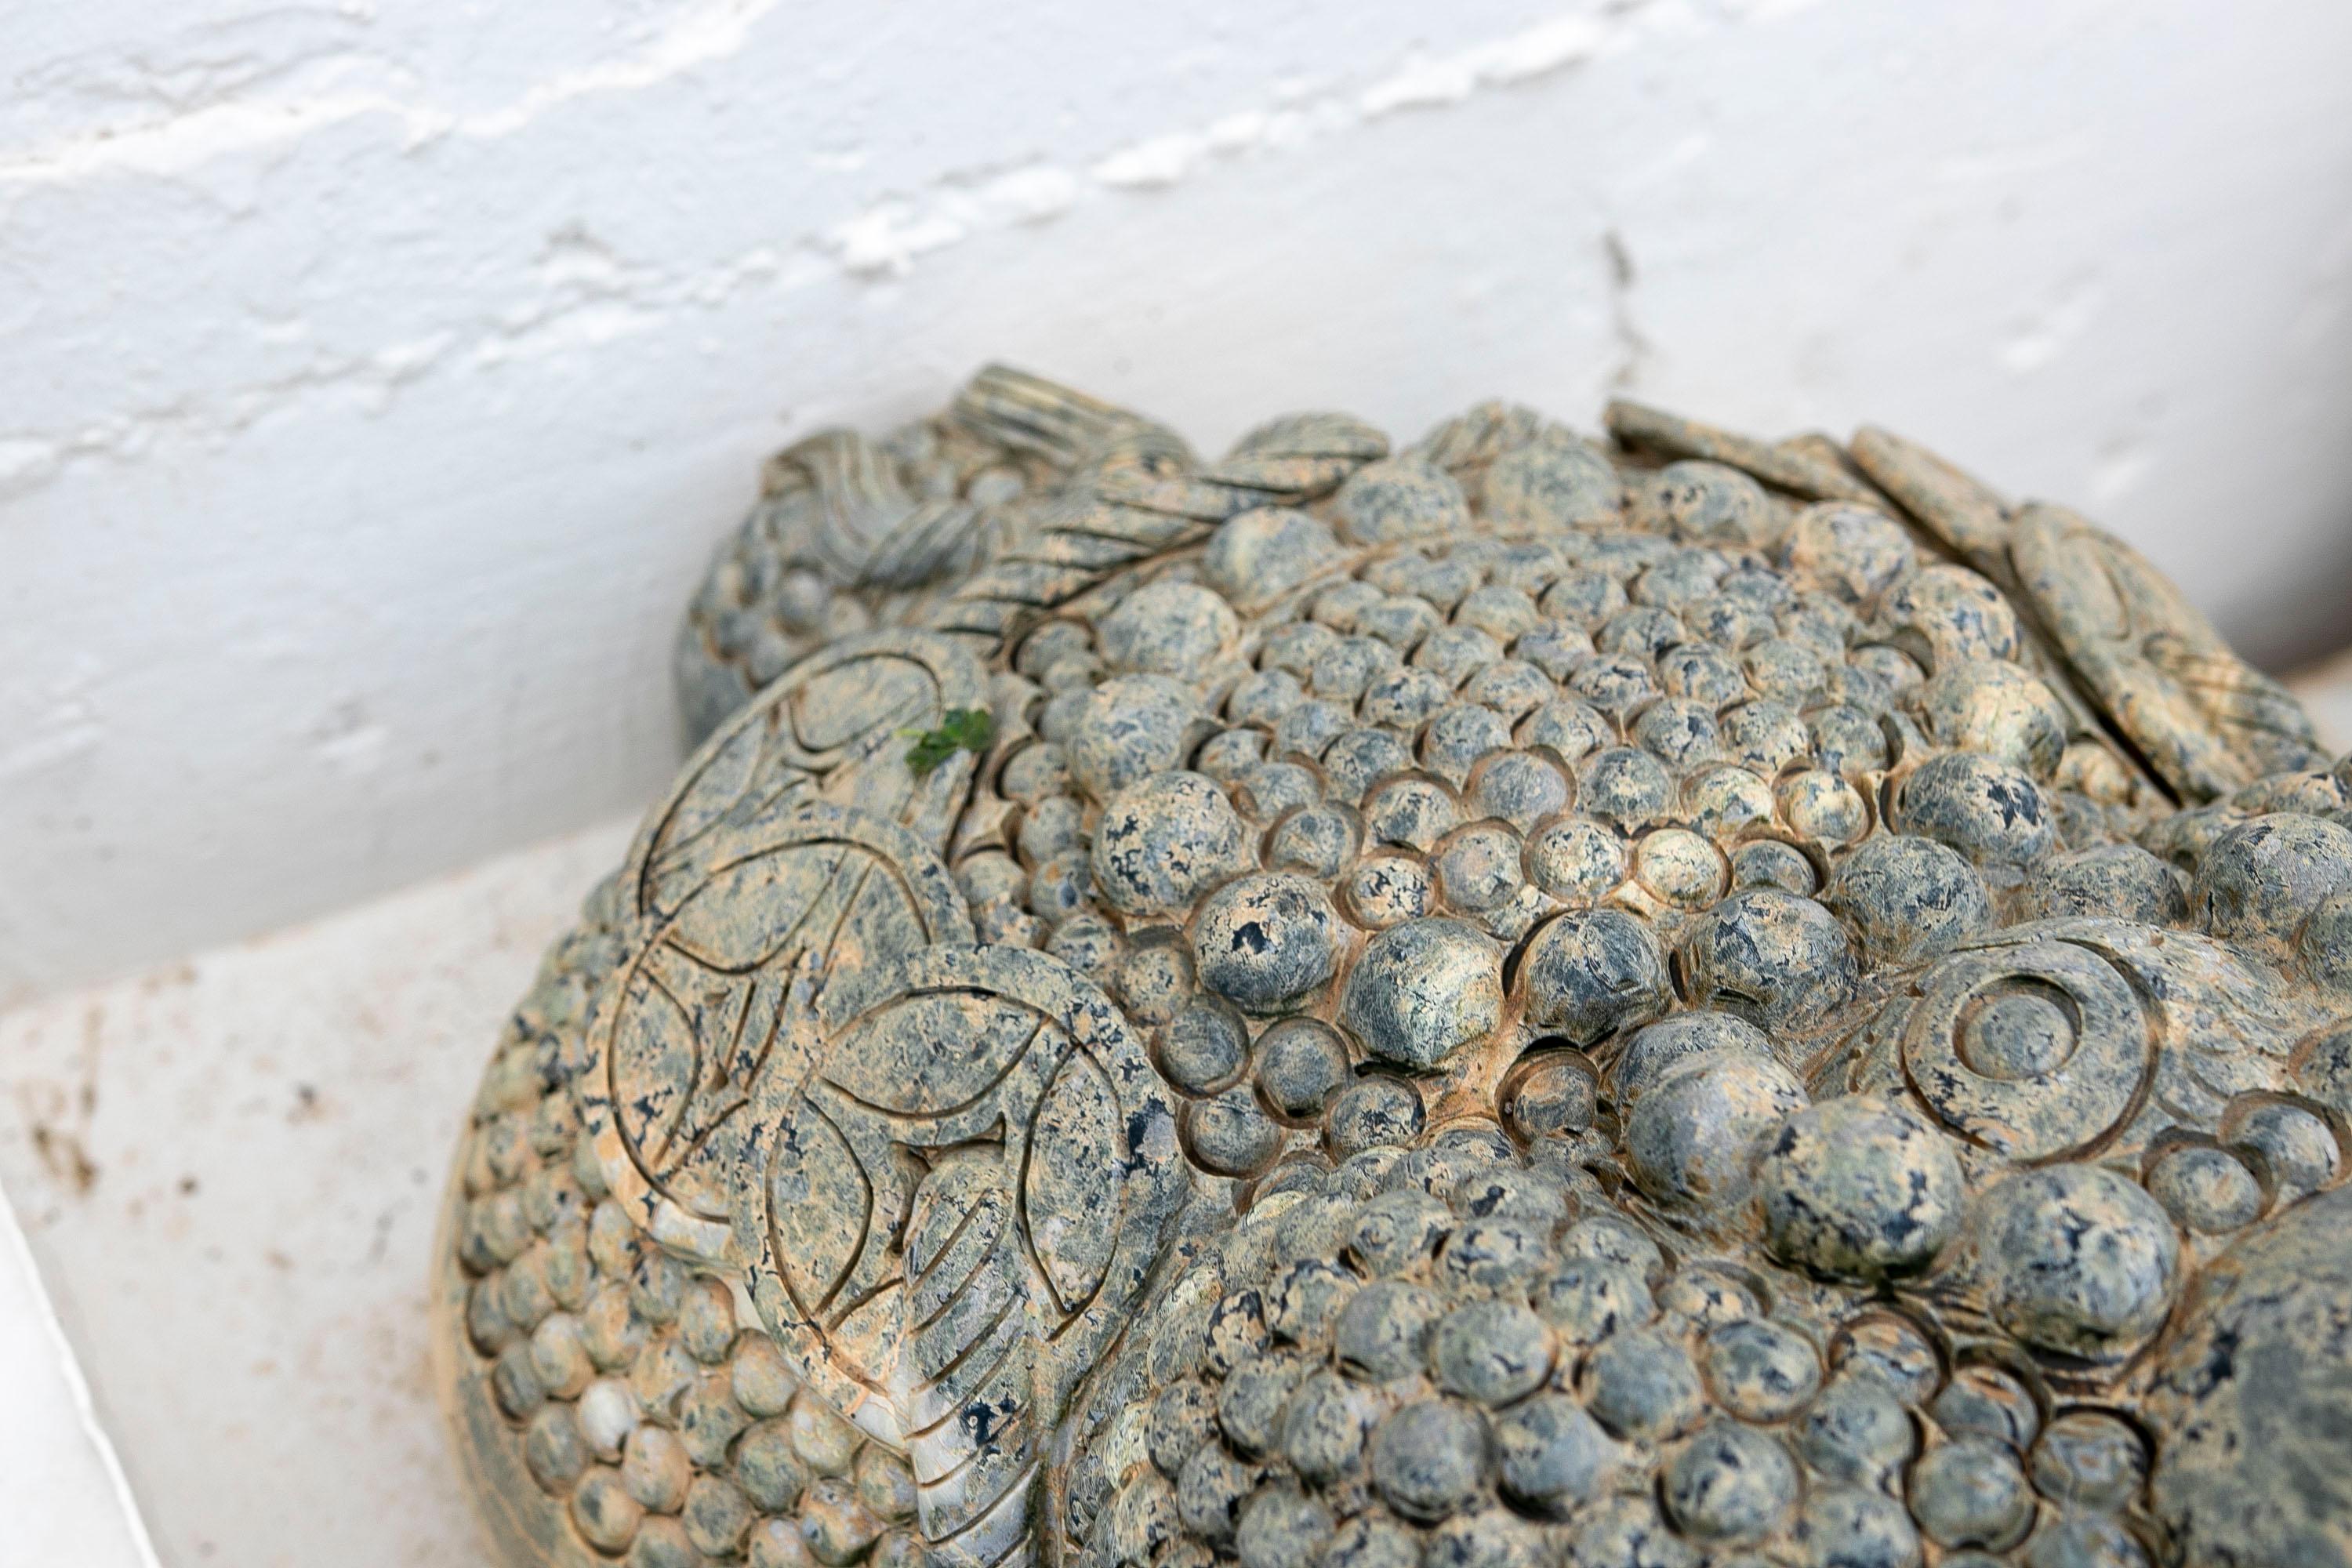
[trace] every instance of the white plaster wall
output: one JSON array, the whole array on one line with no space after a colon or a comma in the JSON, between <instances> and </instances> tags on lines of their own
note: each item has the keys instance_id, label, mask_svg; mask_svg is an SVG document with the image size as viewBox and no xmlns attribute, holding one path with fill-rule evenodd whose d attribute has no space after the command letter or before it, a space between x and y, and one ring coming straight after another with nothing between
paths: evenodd
<instances>
[{"instance_id":1,"label":"white plaster wall","mask_svg":"<svg viewBox=\"0 0 2352 1568\"><path fill-rule=\"evenodd\" d=\"M0 63L0 1001L268 927L626 808L672 764L666 649L675 613L772 446L825 422L885 423L930 406L982 359L1004 356L1170 417L1212 446L1271 410L1341 403L1410 434L1474 397L1502 393L1588 421L1612 387L1769 432L1883 419L2020 488L2081 501L2143 544L2261 656L2282 661L2336 641L2352 574L2352 8L2336 0L1259 0L1222 4L471 0L58 0L12 10Z\"/></svg>"}]
</instances>

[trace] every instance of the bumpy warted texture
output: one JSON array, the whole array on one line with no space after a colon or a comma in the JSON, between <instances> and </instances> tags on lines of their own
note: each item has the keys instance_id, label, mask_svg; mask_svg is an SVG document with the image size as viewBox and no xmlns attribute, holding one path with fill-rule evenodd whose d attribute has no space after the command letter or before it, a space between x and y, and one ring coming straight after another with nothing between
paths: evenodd
<instances>
[{"instance_id":1,"label":"bumpy warted texture","mask_svg":"<svg viewBox=\"0 0 2352 1568\"><path fill-rule=\"evenodd\" d=\"M437 1336L464 1463L499 1551L512 1564L1065 1564L1258 1568L1844 1568L2352 1564L2352 761L2327 765L2292 699L2234 657L2147 563L2071 512L2004 498L1885 432L1766 443L1625 404L1591 437L1508 405L1482 405L1403 448L1345 415L1276 418L1209 463L1158 425L1014 372L990 369L938 418L877 446L835 432L793 447L689 614L678 670L699 748L513 1017L478 1099L450 1194Z\"/></svg>"}]
</instances>

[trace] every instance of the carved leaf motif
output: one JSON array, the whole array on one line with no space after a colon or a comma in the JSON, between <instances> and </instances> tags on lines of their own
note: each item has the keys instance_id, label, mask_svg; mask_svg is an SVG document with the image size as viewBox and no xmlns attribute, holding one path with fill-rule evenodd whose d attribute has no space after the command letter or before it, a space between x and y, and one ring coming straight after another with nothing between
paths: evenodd
<instances>
[{"instance_id":1,"label":"carved leaf motif","mask_svg":"<svg viewBox=\"0 0 2352 1568\"><path fill-rule=\"evenodd\" d=\"M2110 718L2180 798L2194 804L2215 798L2264 774L2315 766L2325 760L2309 720L2293 695L2238 657L2168 580L2129 546L2062 508L2032 502L2016 518L2010 551L2021 582L2074 670Z\"/></svg>"},{"instance_id":2,"label":"carved leaf motif","mask_svg":"<svg viewBox=\"0 0 2352 1568\"><path fill-rule=\"evenodd\" d=\"M1093 1296L1102 1282L1117 1236L1108 1219L1116 1194L1092 1155L1119 1144L1118 1107L1100 1068L1087 1056L1074 1052L1066 1057L1036 1111L1028 1142L1030 1152L1024 1184L1024 1213L1041 1269L1060 1310L1066 1314Z\"/></svg>"},{"instance_id":3,"label":"carved leaf motif","mask_svg":"<svg viewBox=\"0 0 2352 1568\"><path fill-rule=\"evenodd\" d=\"M1777 446L1622 399L1610 402L1603 416L1609 430L1627 447L1643 447L1675 458L1708 459L1737 468L1767 483L1812 500L1843 500L1872 505L1879 500L1870 487L1836 466L1799 447Z\"/></svg>"},{"instance_id":4,"label":"carved leaf motif","mask_svg":"<svg viewBox=\"0 0 2352 1568\"><path fill-rule=\"evenodd\" d=\"M1857 431L1849 447L1854 461L1909 514L1972 565L2001 581L2008 577L2006 550L2010 530L2007 504L1999 494L1936 453L1879 427L1866 426Z\"/></svg>"},{"instance_id":5,"label":"carved leaf motif","mask_svg":"<svg viewBox=\"0 0 2352 1568\"><path fill-rule=\"evenodd\" d=\"M866 1243L873 1220L873 1187L837 1127L823 1114L803 1118L779 1138L768 1179L769 1201L790 1244L780 1254L794 1302L803 1315L814 1320L834 1309Z\"/></svg>"},{"instance_id":6,"label":"carved leaf motif","mask_svg":"<svg viewBox=\"0 0 2352 1568\"><path fill-rule=\"evenodd\" d=\"M734 1225L755 1303L805 1380L868 1432L905 1450L915 1471L919 1523L935 1559L973 1568L1034 1555L1030 1519L1043 1443L1074 1383L1121 1325L1181 1191L1183 1164L1173 1145L1171 1115L1140 1044L1108 1001L1056 961L1027 950L937 946L904 954L822 995L818 1054L798 1083L764 1079L751 1121L767 1142L746 1164L766 1174L738 1184ZM857 1166L860 1182L826 1171L845 1158Z\"/></svg>"},{"instance_id":7,"label":"carved leaf motif","mask_svg":"<svg viewBox=\"0 0 2352 1568\"><path fill-rule=\"evenodd\" d=\"M945 868L928 846L898 825L826 805L807 805L780 821L708 833L695 847L696 880L674 884L671 918L645 923L585 1037L577 1087L583 1119L608 1184L628 1202L628 1211L688 1257L717 1266L730 1260L728 1171L746 1155L746 1110L761 1077L772 1070L797 1083L816 1047L811 1001L826 987L854 984L873 965L937 941L969 941L971 918Z\"/></svg>"},{"instance_id":8,"label":"carved leaf motif","mask_svg":"<svg viewBox=\"0 0 2352 1568\"><path fill-rule=\"evenodd\" d=\"M822 799L910 828L936 852L966 793L977 759L964 754L919 779L907 768L901 729L934 727L951 710L987 707L985 675L969 651L946 637L917 632L885 632L842 639L786 672L722 726L687 763L667 799L648 816L626 860L623 883L641 916L669 917L710 874L710 847L722 834L754 830Z\"/></svg>"}]
</instances>

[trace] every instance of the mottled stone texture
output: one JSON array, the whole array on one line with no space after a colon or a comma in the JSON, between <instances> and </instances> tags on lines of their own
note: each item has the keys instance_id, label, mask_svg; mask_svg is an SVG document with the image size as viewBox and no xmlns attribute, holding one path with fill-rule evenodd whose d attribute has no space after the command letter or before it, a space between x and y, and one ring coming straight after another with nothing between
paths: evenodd
<instances>
[{"instance_id":1,"label":"mottled stone texture","mask_svg":"<svg viewBox=\"0 0 2352 1568\"><path fill-rule=\"evenodd\" d=\"M1013 372L986 371L944 415L879 445L835 432L793 447L689 615L678 670L700 748L513 1017L477 1101L451 1191L439 1336L467 1474L510 1563L1456 1568L2352 1563L2352 764L2326 764L2301 714L2128 549L2066 511L2005 500L1895 437L1761 442L1625 405L1591 438L1517 406L1482 405L1402 449L1344 415L1286 416L1207 463L1160 426Z\"/></svg>"}]
</instances>

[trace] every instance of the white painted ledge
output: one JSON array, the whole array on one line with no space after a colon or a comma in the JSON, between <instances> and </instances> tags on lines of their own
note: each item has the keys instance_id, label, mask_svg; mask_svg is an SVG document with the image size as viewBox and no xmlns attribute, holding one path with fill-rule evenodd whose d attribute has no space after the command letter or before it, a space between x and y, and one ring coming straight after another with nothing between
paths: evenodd
<instances>
[{"instance_id":1,"label":"white painted ledge","mask_svg":"<svg viewBox=\"0 0 2352 1568\"><path fill-rule=\"evenodd\" d=\"M0 1016L0 1170L166 1568L467 1568L482 1560L429 1384L426 1326L429 1252L446 1163L499 1022L596 879L619 861L631 823L613 823L300 928ZM0 1563L79 1568L151 1565L126 1514L107 1538L102 1466L74 1425L69 1390L21 1404L16 1361L56 1383L61 1374L14 1252L0 1245L0 1517L10 1520ZM16 1555L26 1520L59 1535L56 1548ZM19 1452L54 1456L59 1469L27 1467ZM68 1505L17 1497L18 1482Z\"/></svg>"},{"instance_id":2,"label":"white painted ledge","mask_svg":"<svg viewBox=\"0 0 2352 1568\"><path fill-rule=\"evenodd\" d=\"M31 1564L75 1564L81 1568L156 1568L156 1559L110 1444L101 1429L76 1358L47 1298L26 1241L4 1194L0 1194L0 1387L6 1404L0 1410L0 1517L7 1520L9 1561Z\"/></svg>"}]
</instances>

